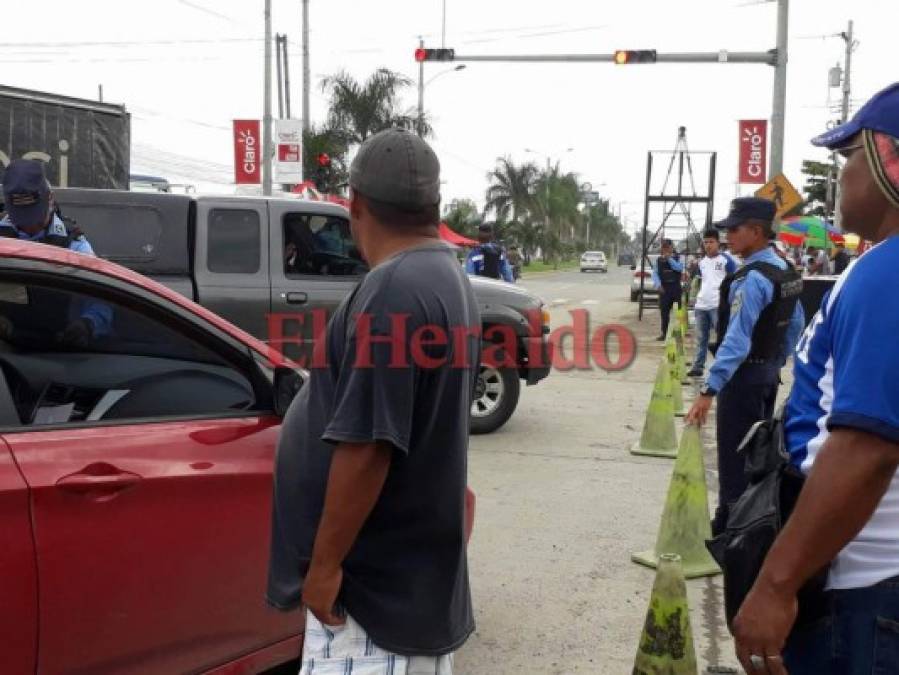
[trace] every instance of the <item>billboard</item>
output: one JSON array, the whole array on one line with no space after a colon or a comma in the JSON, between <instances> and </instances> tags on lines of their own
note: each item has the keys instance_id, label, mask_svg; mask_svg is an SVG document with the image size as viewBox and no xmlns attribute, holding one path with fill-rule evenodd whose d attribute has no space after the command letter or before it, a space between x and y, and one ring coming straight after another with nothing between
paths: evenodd
<instances>
[{"instance_id":1,"label":"billboard","mask_svg":"<svg viewBox=\"0 0 899 675\"><path fill-rule=\"evenodd\" d=\"M275 162L275 183L298 184L303 182L302 149L302 121L294 119L277 119L275 123L275 141L276 145Z\"/></svg>"}]
</instances>

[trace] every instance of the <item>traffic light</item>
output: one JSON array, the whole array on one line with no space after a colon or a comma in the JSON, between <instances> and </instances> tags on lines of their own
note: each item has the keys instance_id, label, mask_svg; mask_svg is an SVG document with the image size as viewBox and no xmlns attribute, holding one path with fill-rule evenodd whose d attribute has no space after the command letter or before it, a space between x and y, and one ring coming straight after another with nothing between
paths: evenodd
<instances>
[{"instance_id":1,"label":"traffic light","mask_svg":"<svg viewBox=\"0 0 899 675\"><path fill-rule=\"evenodd\" d=\"M415 59L417 62L432 61L453 61L455 57L455 49L433 49L419 48L415 50Z\"/></svg>"},{"instance_id":2,"label":"traffic light","mask_svg":"<svg viewBox=\"0 0 899 675\"><path fill-rule=\"evenodd\" d=\"M331 181L331 157L326 153L323 152L318 154L316 158L317 168L315 174L314 182L317 190L323 193L328 191Z\"/></svg>"},{"instance_id":3,"label":"traffic light","mask_svg":"<svg viewBox=\"0 0 899 675\"><path fill-rule=\"evenodd\" d=\"M618 50L614 52L614 64L621 65L643 63L655 63L657 60L657 50Z\"/></svg>"}]
</instances>

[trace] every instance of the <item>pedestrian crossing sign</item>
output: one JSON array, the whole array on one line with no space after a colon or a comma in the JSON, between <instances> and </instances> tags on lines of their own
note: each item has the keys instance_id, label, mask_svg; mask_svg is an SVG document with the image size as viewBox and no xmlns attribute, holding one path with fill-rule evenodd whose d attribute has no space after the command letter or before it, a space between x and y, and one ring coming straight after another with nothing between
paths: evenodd
<instances>
[{"instance_id":1,"label":"pedestrian crossing sign","mask_svg":"<svg viewBox=\"0 0 899 675\"><path fill-rule=\"evenodd\" d=\"M777 219L781 218L803 203L803 199L799 193L786 177L785 175L779 174L755 192L755 196L774 201L777 209L776 214Z\"/></svg>"}]
</instances>

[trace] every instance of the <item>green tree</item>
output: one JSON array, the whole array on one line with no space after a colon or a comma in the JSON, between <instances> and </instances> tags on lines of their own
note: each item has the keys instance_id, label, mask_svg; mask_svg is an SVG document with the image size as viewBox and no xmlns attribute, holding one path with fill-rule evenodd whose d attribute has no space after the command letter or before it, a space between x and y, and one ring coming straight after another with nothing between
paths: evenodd
<instances>
[{"instance_id":1,"label":"green tree","mask_svg":"<svg viewBox=\"0 0 899 675\"><path fill-rule=\"evenodd\" d=\"M511 219L512 223L520 223L527 213L532 209L534 185L539 172L533 163L525 163L517 167L508 156L500 159L496 168L488 174L488 185L486 196L485 214L493 212L499 220Z\"/></svg>"},{"instance_id":2,"label":"green tree","mask_svg":"<svg viewBox=\"0 0 899 675\"><path fill-rule=\"evenodd\" d=\"M339 192L339 186L345 184L348 180L348 168L347 164L348 146L346 135L340 130L325 126L314 126L309 130L304 132L303 155L303 173L305 180L314 180L319 170L318 157L323 153L328 155L331 160L331 165L324 188L326 192L335 194Z\"/></svg>"},{"instance_id":3,"label":"green tree","mask_svg":"<svg viewBox=\"0 0 899 675\"><path fill-rule=\"evenodd\" d=\"M828 179L834 169L830 163L808 160L804 160L802 164L802 172L806 177L806 182L803 190L806 195L806 214L824 217L828 215L827 185Z\"/></svg>"},{"instance_id":4,"label":"green tree","mask_svg":"<svg viewBox=\"0 0 899 675\"><path fill-rule=\"evenodd\" d=\"M454 231L466 237L473 239L477 239L478 227L483 221L481 214L477 206L473 200L465 199L460 199L452 201L444 210L444 222Z\"/></svg>"},{"instance_id":5,"label":"green tree","mask_svg":"<svg viewBox=\"0 0 899 675\"><path fill-rule=\"evenodd\" d=\"M322 80L322 90L329 95L328 127L334 129L339 129L345 134L350 144L360 144L373 134L388 128L398 127L413 130L416 126L417 116L414 110L401 109L400 94L414 83L402 74L381 67L362 83L343 70ZM429 136L431 129L426 120L422 133Z\"/></svg>"},{"instance_id":6,"label":"green tree","mask_svg":"<svg viewBox=\"0 0 899 675\"><path fill-rule=\"evenodd\" d=\"M571 239L572 228L579 232L585 224L578 207L582 200L578 176L573 173L561 173L558 163L548 171L543 171L535 182L534 199L536 212L549 221L551 231L558 239L559 243ZM564 252L561 246L549 246L559 255ZM544 238L548 238L549 232L544 232Z\"/></svg>"}]
</instances>

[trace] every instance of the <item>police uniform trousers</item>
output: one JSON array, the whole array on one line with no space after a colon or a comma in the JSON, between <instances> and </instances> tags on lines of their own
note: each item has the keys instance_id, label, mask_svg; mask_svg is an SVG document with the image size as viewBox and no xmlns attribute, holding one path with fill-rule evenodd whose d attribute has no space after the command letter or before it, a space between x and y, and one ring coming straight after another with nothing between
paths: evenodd
<instances>
[{"instance_id":1,"label":"police uniform trousers","mask_svg":"<svg viewBox=\"0 0 899 675\"><path fill-rule=\"evenodd\" d=\"M779 384L779 368L771 363L747 362L742 364L718 394L716 420L719 492L718 506L713 523L713 534L723 531L726 524L729 505L736 501L746 489L748 483L744 468L744 457L736 452L751 427L760 420L768 419L773 415Z\"/></svg>"},{"instance_id":2,"label":"police uniform trousers","mask_svg":"<svg viewBox=\"0 0 899 675\"><path fill-rule=\"evenodd\" d=\"M661 335L667 336L671 313L673 306L677 303L681 303L682 295L682 289L679 284L676 286L663 286L660 292L659 299L659 304L661 315Z\"/></svg>"}]
</instances>

